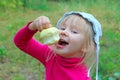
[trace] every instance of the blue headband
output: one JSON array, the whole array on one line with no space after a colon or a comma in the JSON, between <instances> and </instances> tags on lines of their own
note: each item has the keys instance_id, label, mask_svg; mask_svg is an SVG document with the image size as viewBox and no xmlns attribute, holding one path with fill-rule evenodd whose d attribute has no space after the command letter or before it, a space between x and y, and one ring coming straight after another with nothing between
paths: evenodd
<instances>
[{"instance_id":1,"label":"blue headband","mask_svg":"<svg viewBox=\"0 0 120 80\"><path fill-rule=\"evenodd\" d=\"M58 28L64 18L70 15L74 14L79 15L86 19L90 22L92 23L92 27L95 34L94 35L94 41L96 45L96 61L97 59L96 64L96 80L98 80L98 66L99 54L100 48L99 39L102 35L102 32L101 25L93 15L83 12L78 12L70 11L72 12L65 13L62 18L60 18L57 24L57 26ZM90 71L93 65L89 68L88 73L88 77L90 73Z\"/></svg>"}]
</instances>

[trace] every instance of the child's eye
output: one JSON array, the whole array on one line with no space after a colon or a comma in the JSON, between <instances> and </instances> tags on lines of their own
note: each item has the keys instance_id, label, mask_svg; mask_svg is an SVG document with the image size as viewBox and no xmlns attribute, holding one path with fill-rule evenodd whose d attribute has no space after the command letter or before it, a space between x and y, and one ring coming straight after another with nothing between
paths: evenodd
<instances>
[{"instance_id":1,"label":"child's eye","mask_svg":"<svg viewBox=\"0 0 120 80\"><path fill-rule=\"evenodd\" d=\"M63 27L61 27L60 30L65 30L65 28Z\"/></svg>"},{"instance_id":2,"label":"child's eye","mask_svg":"<svg viewBox=\"0 0 120 80\"><path fill-rule=\"evenodd\" d=\"M75 34L78 32L74 30L70 31Z\"/></svg>"}]
</instances>

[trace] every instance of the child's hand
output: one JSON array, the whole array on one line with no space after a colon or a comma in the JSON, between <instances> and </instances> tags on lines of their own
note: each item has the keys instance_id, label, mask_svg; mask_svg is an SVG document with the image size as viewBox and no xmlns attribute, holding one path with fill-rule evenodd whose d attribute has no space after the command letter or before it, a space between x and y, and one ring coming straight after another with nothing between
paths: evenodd
<instances>
[{"instance_id":1,"label":"child's hand","mask_svg":"<svg viewBox=\"0 0 120 80\"><path fill-rule=\"evenodd\" d=\"M29 29L34 30L43 31L41 30L46 29L52 26L51 25L49 18L45 16L41 16L37 18L30 24Z\"/></svg>"}]
</instances>

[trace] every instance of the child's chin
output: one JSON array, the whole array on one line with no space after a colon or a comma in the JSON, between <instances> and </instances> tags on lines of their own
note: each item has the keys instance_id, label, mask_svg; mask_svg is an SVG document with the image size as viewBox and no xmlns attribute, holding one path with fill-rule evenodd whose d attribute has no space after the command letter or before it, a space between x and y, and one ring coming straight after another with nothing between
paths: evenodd
<instances>
[{"instance_id":1,"label":"child's chin","mask_svg":"<svg viewBox=\"0 0 120 80\"><path fill-rule=\"evenodd\" d=\"M62 55L60 56L65 55L65 52L61 51L56 51L58 50L54 51L57 53L55 54Z\"/></svg>"}]
</instances>

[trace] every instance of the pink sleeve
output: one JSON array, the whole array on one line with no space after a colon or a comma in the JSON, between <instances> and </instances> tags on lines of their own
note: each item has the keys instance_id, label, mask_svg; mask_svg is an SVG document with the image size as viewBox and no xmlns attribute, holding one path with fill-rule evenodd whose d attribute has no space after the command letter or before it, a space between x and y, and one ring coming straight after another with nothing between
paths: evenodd
<instances>
[{"instance_id":1,"label":"pink sleeve","mask_svg":"<svg viewBox=\"0 0 120 80\"><path fill-rule=\"evenodd\" d=\"M47 55L50 50L48 46L46 45L44 45L40 43L31 37L33 37L33 35L38 31L33 31L28 28L28 27L30 23L28 23L28 24L18 31L14 38L14 42L17 47L21 50L35 58L40 61L45 65Z\"/></svg>"}]
</instances>

